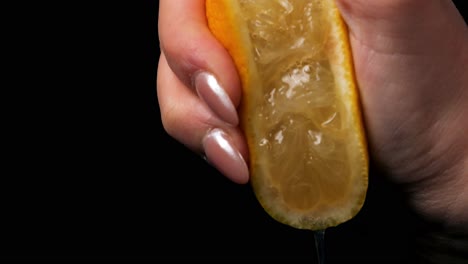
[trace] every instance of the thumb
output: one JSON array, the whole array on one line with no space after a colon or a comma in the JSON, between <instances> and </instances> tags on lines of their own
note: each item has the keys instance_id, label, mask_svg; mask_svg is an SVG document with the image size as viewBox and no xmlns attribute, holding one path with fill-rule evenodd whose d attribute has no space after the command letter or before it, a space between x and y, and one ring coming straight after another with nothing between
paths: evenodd
<instances>
[{"instance_id":1,"label":"thumb","mask_svg":"<svg viewBox=\"0 0 468 264\"><path fill-rule=\"evenodd\" d=\"M461 15L451 0L381 0L377 1L359 0L336 0L338 6L344 19L348 26L352 37L356 39L375 51L395 53L411 54L425 52L420 48L427 47L426 51L433 51L432 47L427 43L440 43L442 38L446 44L450 40L449 38L466 31L466 25Z\"/></svg>"}]
</instances>

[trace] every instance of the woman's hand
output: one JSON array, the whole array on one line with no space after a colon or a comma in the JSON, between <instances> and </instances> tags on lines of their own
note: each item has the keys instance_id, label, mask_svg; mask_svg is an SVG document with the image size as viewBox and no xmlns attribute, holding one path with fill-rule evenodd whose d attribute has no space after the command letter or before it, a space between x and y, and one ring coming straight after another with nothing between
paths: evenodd
<instances>
[{"instance_id":1,"label":"woman's hand","mask_svg":"<svg viewBox=\"0 0 468 264\"><path fill-rule=\"evenodd\" d=\"M450 0L336 0L349 29L352 50L363 109L371 157L394 181L406 186L416 209L429 217L451 224L468 226L468 123L465 118L468 114L468 31L465 22ZM158 69L157 89L163 124L169 134L192 150L202 155L222 173L236 183L246 183L248 179L248 168L245 161L249 158L245 140L238 126L237 108L241 97L240 81L232 60L226 51L211 34L206 23L204 11L204 0L160 0L159 33L162 51Z\"/></svg>"},{"instance_id":2,"label":"woman's hand","mask_svg":"<svg viewBox=\"0 0 468 264\"><path fill-rule=\"evenodd\" d=\"M204 0L160 0L159 15L159 32L161 55L158 68L157 91L163 125L167 132L173 137L200 155L206 155L206 159L222 173L236 183L248 183L249 174L246 162L248 158L248 152L245 140L238 126L237 107L240 101L241 94L240 81L234 64L230 56L224 48L211 34L206 24Z\"/></svg>"},{"instance_id":3,"label":"woman's hand","mask_svg":"<svg viewBox=\"0 0 468 264\"><path fill-rule=\"evenodd\" d=\"M450 0L381 0L377 1L355 0L339 0L337 2L350 31L350 37L358 83L360 91L372 159L379 164L395 182L404 184L412 197L411 201L421 213L451 222L464 222L468 228L468 123L466 119L468 113L468 29L461 15Z\"/></svg>"}]
</instances>

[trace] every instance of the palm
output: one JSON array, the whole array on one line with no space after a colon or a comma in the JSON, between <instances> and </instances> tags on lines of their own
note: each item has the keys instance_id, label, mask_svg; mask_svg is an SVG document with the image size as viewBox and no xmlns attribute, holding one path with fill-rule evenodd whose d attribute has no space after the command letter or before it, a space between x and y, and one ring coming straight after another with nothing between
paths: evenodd
<instances>
[{"instance_id":1,"label":"palm","mask_svg":"<svg viewBox=\"0 0 468 264\"><path fill-rule=\"evenodd\" d=\"M374 158L382 165L400 182L416 182L438 173L435 165L434 171L424 170L435 163L451 145L448 141L445 146L432 143L437 135L443 131L440 125L450 121L452 108L461 98L461 86L457 82L463 71L462 63L467 53L461 52L467 40L466 27L461 19L443 20L427 20L422 24L419 16L405 16L404 12L397 9L390 13L388 9L377 14L380 20L363 24L350 23L351 42L355 63L357 77L359 85L371 150ZM423 12L433 12L428 8ZM458 17L455 12L451 17ZM453 138L447 134L447 139Z\"/></svg>"},{"instance_id":2,"label":"palm","mask_svg":"<svg viewBox=\"0 0 468 264\"><path fill-rule=\"evenodd\" d=\"M466 171L468 142L465 137L468 126L464 116L468 115L468 108L465 103L468 99L466 67L468 63L468 28L451 1L390 0L370 1L355 0L351 9L347 3L352 1L340 0L341 10L349 28L355 66L372 157L383 170L397 183L404 183L410 192L411 201L420 213L450 224L462 223L468 221Z\"/></svg>"}]
</instances>

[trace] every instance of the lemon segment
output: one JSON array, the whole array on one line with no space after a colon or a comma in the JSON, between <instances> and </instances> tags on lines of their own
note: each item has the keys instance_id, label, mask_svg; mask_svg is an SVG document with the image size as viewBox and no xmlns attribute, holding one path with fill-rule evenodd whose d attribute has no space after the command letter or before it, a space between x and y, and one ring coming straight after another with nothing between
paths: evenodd
<instances>
[{"instance_id":1,"label":"lemon segment","mask_svg":"<svg viewBox=\"0 0 468 264\"><path fill-rule=\"evenodd\" d=\"M278 221L299 229L320 230L346 222L358 213L364 203L368 182L368 159L367 146L346 27L333 0L206 0L206 10L208 25L212 33L226 48L234 60L241 79L243 96L239 112L241 123L249 148L250 156L249 164L253 189L258 200L268 214Z\"/></svg>"}]
</instances>

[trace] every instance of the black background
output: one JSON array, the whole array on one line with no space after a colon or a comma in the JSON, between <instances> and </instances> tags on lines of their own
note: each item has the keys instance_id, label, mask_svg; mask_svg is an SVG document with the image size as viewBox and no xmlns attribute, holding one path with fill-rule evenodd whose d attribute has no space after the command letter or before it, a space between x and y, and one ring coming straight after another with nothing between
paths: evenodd
<instances>
[{"instance_id":1,"label":"black background","mask_svg":"<svg viewBox=\"0 0 468 264\"><path fill-rule=\"evenodd\" d=\"M2 75L2 149L0 185L0 259L19 260L55 259L60 260L198 260L305 260L312 264L316 261L313 234L308 231L293 229L272 220L258 204L249 185L234 185L197 156L166 134L161 124L155 88L159 52L157 30L158 1L18 1L12 6L3 5L1 11L5 14L3 36L3 63L7 66ZM326 231L326 246L328 263L361 261L401 263L417 253L415 238L421 224L408 208L400 191L372 167L368 197L363 209L353 220Z\"/></svg>"}]
</instances>

